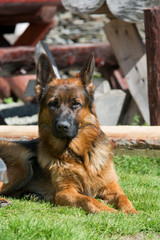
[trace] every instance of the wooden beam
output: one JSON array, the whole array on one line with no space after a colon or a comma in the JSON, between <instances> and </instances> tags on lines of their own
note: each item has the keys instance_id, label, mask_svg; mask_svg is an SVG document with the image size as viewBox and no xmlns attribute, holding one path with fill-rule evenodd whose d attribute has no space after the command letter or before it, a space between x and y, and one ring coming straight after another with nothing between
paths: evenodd
<instances>
[{"instance_id":1,"label":"wooden beam","mask_svg":"<svg viewBox=\"0 0 160 240\"><path fill-rule=\"evenodd\" d=\"M42 23L38 24L34 23L31 23L25 31L18 39L13 45L14 46L36 46L36 45L39 41L43 39L48 32L49 30L55 26L55 21L53 18L52 22L48 23Z\"/></svg>"},{"instance_id":2,"label":"wooden beam","mask_svg":"<svg viewBox=\"0 0 160 240\"><path fill-rule=\"evenodd\" d=\"M24 75L14 76L10 77L12 76L5 78L5 79L13 93L19 98L25 102L29 102L34 98L29 97L25 97L24 94L29 81L30 80L36 79L36 75L32 75L34 74L30 75ZM0 86L1 91L2 90Z\"/></svg>"},{"instance_id":3,"label":"wooden beam","mask_svg":"<svg viewBox=\"0 0 160 240\"><path fill-rule=\"evenodd\" d=\"M115 147L125 146L125 145L131 148L135 148L139 146L141 148L156 149L160 149L160 128L157 126L101 126L101 128L108 137L114 144ZM38 126L0 126L0 137L3 138L22 138L33 139L38 137Z\"/></svg>"},{"instance_id":4,"label":"wooden beam","mask_svg":"<svg viewBox=\"0 0 160 240\"><path fill-rule=\"evenodd\" d=\"M150 140L156 141L156 140L160 139L160 128L156 126L101 126L102 129L108 137L115 139L136 139L140 141ZM159 143L160 145L160 140Z\"/></svg>"},{"instance_id":5,"label":"wooden beam","mask_svg":"<svg viewBox=\"0 0 160 240\"><path fill-rule=\"evenodd\" d=\"M38 138L38 127L36 126L8 126L2 125L4 126L0 126L0 137L3 138L3 137L6 138L11 138L9 139L13 138L17 139L20 138L29 139L33 139Z\"/></svg>"},{"instance_id":6,"label":"wooden beam","mask_svg":"<svg viewBox=\"0 0 160 240\"><path fill-rule=\"evenodd\" d=\"M153 8L145 9L144 14L145 12L145 21L146 41L147 62L148 72L148 85L149 101L150 117L151 125L160 125L160 7L155 7Z\"/></svg>"},{"instance_id":7,"label":"wooden beam","mask_svg":"<svg viewBox=\"0 0 160 240\"><path fill-rule=\"evenodd\" d=\"M128 84L122 73L121 69L119 68L120 69L116 69L113 71L110 79L111 83L113 82L113 83L112 87L113 86L114 89L115 88L120 89L119 88L125 91L128 90ZM114 85L116 86L114 87L113 85Z\"/></svg>"},{"instance_id":8,"label":"wooden beam","mask_svg":"<svg viewBox=\"0 0 160 240\"><path fill-rule=\"evenodd\" d=\"M139 109L142 114L144 119L146 123L150 124L149 118L148 95L147 71L146 61L145 48L143 43L141 39L135 24L129 23L115 19L117 20L113 20L107 24L104 29L107 36L113 49L114 53L123 72L126 80L128 84L129 90Z\"/></svg>"},{"instance_id":9,"label":"wooden beam","mask_svg":"<svg viewBox=\"0 0 160 240\"><path fill-rule=\"evenodd\" d=\"M108 137L114 149L114 153L119 156L126 155L133 155L151 157L159 157L160 155L160 128L157 126L102 126L101 128ZM30 140L38 138L38 126L8 126L2 125L4 126L0 126L0 139L3 140L19 140L21 141L26 140Z\"/></svg>"},{"instance_id":10,"label":"wooden beam","mask_svg":"<svg viewBox=\"0 0 160 240\"><path fill-rule=\"evenodd\" d=\"M6 98L10 97L11 91L9 84L8 84L6 80L5 82L5 79L0 77L0 98Z\"/></svg>"},{"instance_id":11,"label":"wooden beam","mask_svg":"<svg viewBox=\"0 0 160 240\"><path fill-rule=\"evenodd\" d=\"M0 15L0 25L4 25L4 26L17 24L18 23L26 22L33 23L50 23L52 20L56 12L56 7L54 6L45 6L41 8L41 9L34 13L30 13L24 14L23 15L20 13L16 15L12 16L12 20L10 15Z\"/></svg>"},{"instance_id":12,"label":"wooden beam","mask_svg":"<svg viewBox=\"0 0 160 240\"><path fill-rule=\"evenodd\" d=\"M0 16L10 16L11 21L12 19L12 17L18 15L34 14L35 13L42 7L45 6L55 6L60 10L64 10L63 6L62 5L61 0L0 0ZM5 24L3 21L1 24Z\"/></svg>"},{"instance_id":13,"label":"wooden beam","mask_svg":"<svg viewBox=\"0 0 160 240\"><path fill-rule=\"evenodd\" d=\"M97 43L91 44L84 44L64 45L66 46L60 45L55 45L57 46L50 45L49 48L59 69L63 69L67 67L74 66L81 67L88 58L88 57L93 51L94 55L96 64L99 68L107 65L110 66L117 66L118 64L112 50L111 46L107 43ZM12 75L13 77L14 72L21 68L25 68L28 73L28 70L32 70L35 68L34 61L34 55L35 47L28 47L26 46L20 47L4 48L0 48L0 68L1 66L0 76L8 76Z\"/></svg>"}]
</instances>

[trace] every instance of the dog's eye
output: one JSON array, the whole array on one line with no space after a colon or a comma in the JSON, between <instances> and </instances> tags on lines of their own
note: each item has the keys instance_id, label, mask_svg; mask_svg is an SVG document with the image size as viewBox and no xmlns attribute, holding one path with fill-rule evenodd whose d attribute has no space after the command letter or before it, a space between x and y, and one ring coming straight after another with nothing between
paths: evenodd
<instances>
[{"instance_id":1,"label":"dog's eye","mask_svg":"<svg viewBox=\"0 0 160 240\"><path fill-rule=\"evenodd\" d=\"M76 101L75 100L72 104L72 109L76 109L82 106L80 102Z\"/></svg>"},{"instance_id":2,"label":"dog's eye","mask_svg":"<svg viewBox=\"0 0 160 240\"><path fill-rule=\"evenodd\" d=\"M59 108L59 105L57 100L53 101L52 101L48 103L48 105L50 108L54 108L55 109Z\"/></svg>"}]
</instances>

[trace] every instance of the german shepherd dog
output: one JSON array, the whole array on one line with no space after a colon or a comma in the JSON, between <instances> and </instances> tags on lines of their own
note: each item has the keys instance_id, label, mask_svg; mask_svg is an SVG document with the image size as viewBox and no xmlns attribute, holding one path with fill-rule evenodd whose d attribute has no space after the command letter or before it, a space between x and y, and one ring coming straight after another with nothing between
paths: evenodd
<instances>
[{"instance_id":1,"label":"german shepherd dog","mask_svg":"<svg viewBox=\"0 0 160 240\"><path fill-rule=\"evenodd\" d=\"M17 144L18 143L0 142L0 156L6 163L8 170L9 184L0 183L0 194L4 196L17 196L22 193L29 192L43 195L44 199L56 205L65 206L74 206L83 209L89 213L97 213L102 211L115 212L119 209L127 213L135 213L137 212L122 190L118 183L118 178L113 165L113 153L108 138L101 130L97 118L93 101L94 97L94 87L92 83L92 78L94 70L94 58L92 54L80 73L69 79L57 79L47 55L41 54L37 66L37 81L35 89L37 98L39 105L39 117L38 121L39 131L39 138L38 143L33 142ZM109 207L104 203L105 201L114 205L116 209ZM95 197L102 199L102 202L95 199ZM1 203L8 200L1 199Z\"/></svg>"}]
</instances>

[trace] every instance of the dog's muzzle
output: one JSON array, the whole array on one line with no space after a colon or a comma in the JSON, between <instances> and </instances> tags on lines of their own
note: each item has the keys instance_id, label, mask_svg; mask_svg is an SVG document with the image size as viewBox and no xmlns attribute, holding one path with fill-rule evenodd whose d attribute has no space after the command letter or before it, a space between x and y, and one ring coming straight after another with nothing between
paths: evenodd
<instances>
[{"instance_id":1,"label":"dog's muzzle","mask_svg":"<svg viewBox=\"0 0 160 240\"><path fill-rule=\"evenodd\" d=\"M67 133L68 133L71 126L71 124L69 122L65 121L58 121L56 125L56 128L59 133L63 135L67 135Z\"/></svg>"},{"instance_id":2,"label":"dog's muzzle","mask_svg":"<svg viewBox=\"0 0 160 240\"><path fill-rule=\"evenodd\" d=\"M58 120L53 126L53 135L58 138L67 138L72 139L77 136L78 132L78 127L76 123L75 125L73 121L71 122L64 119L62 120Z\"/></svg>"}]
</instances>

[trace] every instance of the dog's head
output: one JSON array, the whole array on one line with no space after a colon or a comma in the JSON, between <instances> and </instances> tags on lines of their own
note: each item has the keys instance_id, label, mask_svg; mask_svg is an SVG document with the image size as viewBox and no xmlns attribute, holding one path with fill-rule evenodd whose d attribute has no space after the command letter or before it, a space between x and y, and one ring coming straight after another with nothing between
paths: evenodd
<instances>
[{"instance_id":1,"label":"dog's head","mask_svg":"<svg viewBox=\"0 0 160 240\"><path fill-rule=\"evenodd\" d=\"M52 67L51 63L48 57L43 53L39 58L37 66L37 74L36 95L40 106L39 115L39 132L42 129L49 129L50 133L55 137L61 139L67 138L68 139L72 139L76 137L78 133L79 127L83 127L83 125L88 124L96 118L93 101L94 88L92 82L92 78L95 64L93 54L90 57L88 61L84 66L79 74L76 74L73 78L65 79L57 79Z\"/></svg>"}]
</instances>

